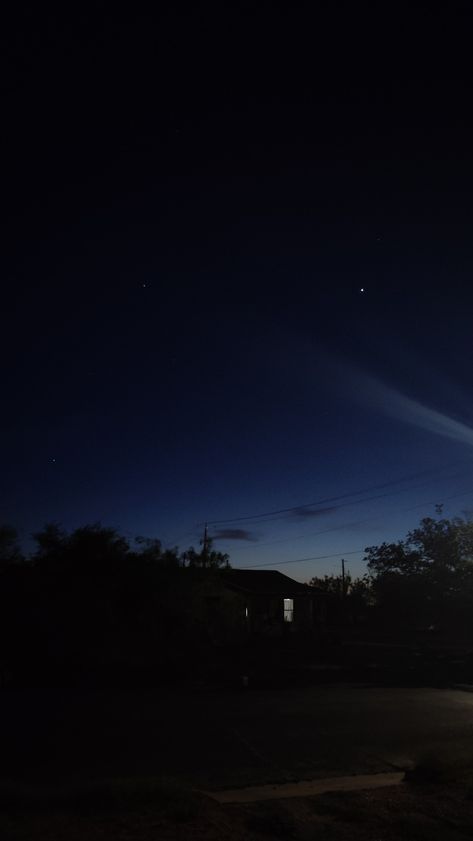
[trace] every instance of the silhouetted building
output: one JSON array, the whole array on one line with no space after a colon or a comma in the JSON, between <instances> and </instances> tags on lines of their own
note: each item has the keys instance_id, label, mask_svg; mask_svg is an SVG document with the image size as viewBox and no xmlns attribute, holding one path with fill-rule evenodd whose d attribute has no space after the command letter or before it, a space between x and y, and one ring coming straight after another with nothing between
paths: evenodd
<instances>
[{"instance_id":1,"label":"silhouetted building","mask_svg":"<svg viewBox=\"0 0 473 841\"><path fill-rule=\"evenodd\" d=\"M211 635L216 639L241 637L250 635L281 636L286 633L311 631L323 628L327 614L327 595L324 591L296 581L278 571L225 569L200 581L199 612Z\"/></svg>"}]
</instances>

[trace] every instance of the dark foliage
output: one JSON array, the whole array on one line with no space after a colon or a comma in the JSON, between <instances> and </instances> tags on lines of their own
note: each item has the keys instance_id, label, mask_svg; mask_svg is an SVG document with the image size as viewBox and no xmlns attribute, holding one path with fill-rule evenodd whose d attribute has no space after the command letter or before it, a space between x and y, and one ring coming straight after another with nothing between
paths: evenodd
<instances>
[{"instance_id":1,"label":"dark foliage","mask_svg":"<svg viewBox=\"0 0 473 841\"><path fill-rule=\"evenodd\" d=\"M0 569L3 569L13 564L17 564L24 560L23 556L19 547L18 543L16 530L10 526L6 525L0 525Z\"/></svg>"},{"instance_id":2,"label":"dark foliage","mask_svg":"<svg viewBox=\"0 0 473 841\"><path fill-rule=\"evenodd\" d=\"M394 543L368 547L365 553L378 612L390 622L405 623L421 627L456 632L467 632L472 627L473 605L473 521L461 518L447 519L440 517L436 518L424 518L416 529L409 532L404 540Z\"/></svg>"},{"instance_id":3,"label":"dark foliage","mask_svg":"<svg viewBox=\"0 0 473 841\"><path fill-rule=\"evenodd\" d=\"M164 550L159 540L138 537L131 543L114 530L97 523L84 526L68 534L58 524L50 523L34 536L38 547L28 559L22 556L17 544L15 530L5 526L0 530L0 603L1 617L0 680L4 683L73 683L108 676L125 683L127 674L153 681L160 674L185 670L185 662L191 663L206 632L193 609L197 583L194 572L207 565L209 574L227 561L227 557L207 547L205 559L192 549L180 555L177 548Z\"/></svg>"},{"instance_id":4,"label":"dark foliage","mask_svg":"<svg viewBox=\"0 0 473 841\"><path fill-rule=\"evenodd\" d=\"M315 577L308 581L310 585L322 590L331 596L330 619L340 623L347 623L355 625L366 623L371 616L374 600L374 595L371 578L367 575L360 578L353 579L350 573L347 573L343 581L342 575L326 575L322 577Z\"/></svg>"}]
</instances>

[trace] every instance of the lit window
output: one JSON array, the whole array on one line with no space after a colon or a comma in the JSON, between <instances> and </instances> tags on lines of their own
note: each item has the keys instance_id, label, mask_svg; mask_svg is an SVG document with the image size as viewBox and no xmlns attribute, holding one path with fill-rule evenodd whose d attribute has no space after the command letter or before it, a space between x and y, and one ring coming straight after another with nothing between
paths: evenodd
<instances>
[{"instance_id":1,"label":"lit window","mask_svg":"<svg viewBox=\"0 0 473 841\"><path fill-rule=\"evenodd\" d=\"M293 604L293 599L289 598L284 598L284 622L293 622L293 615L294 611Z\"/></svg>"}]
</instances>

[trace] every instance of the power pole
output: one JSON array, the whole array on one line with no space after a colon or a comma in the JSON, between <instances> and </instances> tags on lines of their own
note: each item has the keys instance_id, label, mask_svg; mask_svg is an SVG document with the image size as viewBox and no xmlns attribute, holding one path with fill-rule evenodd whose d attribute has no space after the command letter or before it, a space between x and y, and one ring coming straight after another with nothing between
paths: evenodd
<instances>
[{"instance_id":1,"label":"power pole","mask_svg":"<svg viewBox=\"0 0 473 841\"><path fill-rule=\"evenodd\" d=\"M341 563L342 565L342 601L344 601L345 597L345 561L342 557Z\"/></svg>"},{"instance_id":2,"label":"power pole","mask_svg":"<svg viewBox=\"0 0 473 841\"><path fill-rule=\"evenodd\" d=\"M203 553L202 551L203 559L203 564L204 568L207 564L209 539L208 536L208 527L206 522L204 528L204 533L203 537L200 542L203 547Z\"/></svg>"}]
</instances>

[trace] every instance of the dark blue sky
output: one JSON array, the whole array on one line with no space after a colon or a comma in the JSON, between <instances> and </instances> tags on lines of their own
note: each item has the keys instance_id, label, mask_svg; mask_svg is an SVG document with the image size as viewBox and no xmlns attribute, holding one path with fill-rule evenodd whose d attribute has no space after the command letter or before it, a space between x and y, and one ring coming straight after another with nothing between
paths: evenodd
<instances>
[{"instance_id":1,"label":"dark blue sky","mask_svg":"<svg viewBox=\"0 0 473 841\"><path fill-rule=\"evenodd\" d=\"M233 18L215 10L117 17L100 4L93 18L22 12L11 20L4 47L7 129L2 141L5 166L3 216L1 518L16 525L24 539L51 519L69 528L100 519L129 535L145 534L184 548L200 538L203 521L235 565L280 564L300 558L335 556L277 567L301 579L338 569L343 552L353 572L361 572L364 546L399 537L442 502L447 516L473 510L472 295L472 126L468 110L467 39L471 16L455 3L445 21L426 5L386 7L383 15L349 11L288 13L276 4L263 4L257 13L241 4Z\"/></svg>"}]
</instances>

